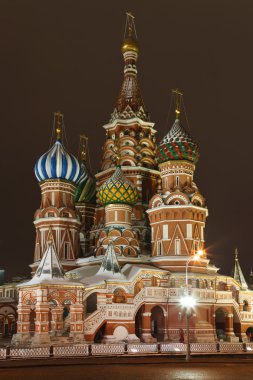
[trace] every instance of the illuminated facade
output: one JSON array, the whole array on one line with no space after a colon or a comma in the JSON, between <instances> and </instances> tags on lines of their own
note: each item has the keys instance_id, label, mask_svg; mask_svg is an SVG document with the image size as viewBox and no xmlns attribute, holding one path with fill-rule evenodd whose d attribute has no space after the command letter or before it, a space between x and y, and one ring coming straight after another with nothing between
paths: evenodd
<instances>
[{"instance_id":1,"label":"illuminated facade","mask_svg":"<svg viewBox=\"0 0 253 380\"><path fill-rule=\"evenodd\" d=\"M124 74L123 81L110 122L103 127L106 135L102 151L101 169L95 179L89 171L85 160L86 150L86 138L82 135L82 156L80 161L66 150L61 138L62 128L62 114L55 114L56 141L50 150L41 156L35 166L35 171L41 190L42 199L40 208L35 213L36 238L34 260L32 266L33 278L19 285L17 333L13 336L12 343L17 345L28 344L34 345L91 342L148 342L161 341L186 342L186 323L185 312L180 303L181 298L187 291L195 298L196 304L190 319L190 341L195 342L214 342L220 339L234 342L247 339L246 331L253 326L253 291L249 290L240 267L237 253L233 277L220 275L205 253L205 225L208 212L204 198L193 178L199 155L199 148L182 124L180 118L180 103L183 95L174 90L176 102L176 116L174 124L160 143L156 144L155 129L144 104L137 78L137 61L139 50L132 16L127 15L127 32L122 45L124 61Z\"/></svg>"}]
</instances>

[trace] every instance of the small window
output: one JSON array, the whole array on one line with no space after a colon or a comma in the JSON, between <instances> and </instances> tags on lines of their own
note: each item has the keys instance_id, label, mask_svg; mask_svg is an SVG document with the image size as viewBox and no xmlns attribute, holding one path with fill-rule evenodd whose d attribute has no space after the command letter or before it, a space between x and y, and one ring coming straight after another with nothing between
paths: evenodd
<instances>
[{"instance_id":1,"label":"small window","mask_svg":"<svg viewBox=\"0 0 253 380\"><path fill-rule=\"evenodd\" d=\"M157 243L157 255L160 256L162 255L162 250L163 246L162 248L162 243L163 242L159 241Z\"/></svg>"},{"instance_id":2,"label":"small window","mask_svg":"<svg viewBox=\"0 0 253 380\"><path fill-rule=\"evenodd\" d=\"M48 217L54 217L54 212L48 212Z\"/></svg>"},{"instance_id":3,"label":"small window","mask_svg":"<svg viewBox=\"0 0 253 380\"><path fill-rule=\"evenodd\" d=\"M35 256L35 261L39 261L40 259L40 247L39 243L36 243Z\"/></svg>"},{"instance_id":4,"label":"small window","mask_svg":"<svg viewBox=\"0 0 253 380\"><path fill-rule=\"evenodd\" d=\"M176 176L176 185L178 188L179 184L179 176Z\"/></svg>"},{"instance_id":5,"label":"small window","mask_svg":"<svg viewBox=\"0 0 253 380\"><path fill-rule=\"evenodd\" d=\"M69 216L69 214L65 212L64 214L63 212L63 217L68 218Z\"/></svg>"},{"instance_id":6,"label":"small window","mask_svg":"<svg viewBox=\"0 0 253 380\"><path fill-rule=\"evenodd\" d=\"M181 255L181 243L180 239L175 239L175 255Z\"/></svg>"},{"instance_id":7,"label":"small window","mask_svg":"<svg viewBox=\"0 0 253 380\"><path fill-rule=\"evenodd\" d=\"M64 244L64 259L67 259L65 260L69 259L69 244L70 243L66 242Z\"/></svg>"},{"instance_id":8,"label":"small window","mask_svg":"<svg viewBox=\"0 0 253 380\"><path fill-rule=\"evenodd\" d=\"M180 202L178 200L173 203L176 205L180 205Z\"/></svg>"},{"instance_id":9,"label":"small window","mask_svg":"<svg viewBox=\"0 0 253 380\"><path fill-rule=\"evenodd\" d=\"M186 225L187 237L188 239L192 239L192 224L188 224Z\"/></svg>"},{"instance_id":10,"label":"small window","mask_svg":"<svg viewBox=\"0 0 253 380\"><path fill-rule=\"evenodd\" d=\"M194 248L195 252L198 252L200 248L199 247L199 242L200 241L196 240L194 242Z\"/></svg>"}]
</instances>

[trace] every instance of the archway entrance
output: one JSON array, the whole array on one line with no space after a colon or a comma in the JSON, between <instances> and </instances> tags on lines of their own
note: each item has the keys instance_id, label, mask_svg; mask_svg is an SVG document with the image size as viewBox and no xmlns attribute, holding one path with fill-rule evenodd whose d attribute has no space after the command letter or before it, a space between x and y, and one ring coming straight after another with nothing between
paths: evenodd
<instances>
[{"instance_id":1,"label":"archway entrance","mask_svg":"<svg viewBox=\"0 0 253 380\"><path fill-rule=\"evenodd\" d=\"M105 332L106 324L105 322L99 329L96 334L94 338L94 343L101 343L102 340Z\"/></svg>"},{"instance_id":2,"label":"archway entrance","mask_svg":"<svg viewBox=\"0 0 253 380\"><path fill-rule=\"evenodd\" d=\"M68 336L70 332L70 316L71 318L70 311L70 304L72 304L68 301L64 301L63 306L62 319L63 317L63 331L62 335L64 336Z\"/></svg>"},{"instance_id":3,"label":"archway entrance","mask_svg":"<svg viewBox=\"0 0 253 380\"><path fill-rule=\"evenodd\" d=\"M222 309L220 308L216 310L215 315L215 324L216 332L218 340L226 340L226 336L225 332L226 328L226 312Z\"/></svg>"},{"instance_id":4,"label":"archway entrance","mask_svg":"<svg viewBox=\"0 0 253 380\"><path fill-rule=\"evenodd\" d=\"M31 335L32 336L33 336L35 332L35 327L36 313L34 309L33 308L30 312L30 329L29 327Z\"/></svg>"},{"instance_id":5,"label":"archway entrance","mask_svg":"<svg viewBox=\"0 0 253 380\"><path fill-rule=\"evenodd\" d=\"M248 329L247 327L246 334L247 336L251 343L252 341L253 343L253 327L249 327Z\"/></svg>"},{"instance_id":6,"label":"archway entrance","mask_svg":"<svg viewBox=\"0 0 253 380\"><path fill-rule=\"evenodd\" d=\"M157 306L151 310L151 335L159 341L163 341L164 339L165 320L163 311L161 307Z\"/></svg>"},{"instance_id":7,"label":"archway entrance","mask_svg":"<svg viewBox=\"0 0 253 380\"><path fill-rule=\"evenodd\" d=\"M14 307L11 305L7 305L3 304L5 305L0 305L0 337L9 338L16 332L16 313Z\"/></svg>"},{"instance_id":8,"label":"archway entrance","mask_svg":"<svg viewBox=\"0 0 253 380\"><path fill-rule=\"evenodd\" d=\"M142 307L140 307L140 308L136 314L135 319L135 335L139 338L141 338L142 330Z\"/></svg>"}]
</instances>

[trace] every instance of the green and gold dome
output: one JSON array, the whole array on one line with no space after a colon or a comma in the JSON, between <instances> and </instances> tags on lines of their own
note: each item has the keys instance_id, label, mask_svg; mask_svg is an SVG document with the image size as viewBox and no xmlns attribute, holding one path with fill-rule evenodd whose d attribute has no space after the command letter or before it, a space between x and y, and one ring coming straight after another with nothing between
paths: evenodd
<instances>
[{"instance_id":1,"label":"green and gold dome","mask_svg":"<svg viewBox=\"0 0 253 380\"><path fill-rule=\"evenodd\" d=\"M105 183L100 186L98 193L98 199L100 203L105 206L111 204L126 204L132 206L137 202L138 198L138 192L136 187L132 183L132 182L126 179L123 174L120 166L116 166L115 172Z\"/></svg>"}]
</instances>

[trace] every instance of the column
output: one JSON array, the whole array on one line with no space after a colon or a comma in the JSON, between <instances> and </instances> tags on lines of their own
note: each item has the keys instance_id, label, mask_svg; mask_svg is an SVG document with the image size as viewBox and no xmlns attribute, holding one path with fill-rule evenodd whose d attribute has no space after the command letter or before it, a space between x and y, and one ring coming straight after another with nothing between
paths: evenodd
<instances>
[{"instance_id":1,"label":"column","mask_svg":"<svg viewBox=\"0 0 253 380\"><path fill-rule=\"evenodd\" d=\"M30 315L31 309L30 305L25 305L19 304L17 310L18 314L17 329L17 333L13 335L12 342L13 345L17 344L24 343L30 340Z\"/></svg>"},{"instance_id":2,"label":"column","mask_svg":"<svg viewBox=\"0 0 253 380\"><path fill-rule=\"evenodd\" d=\"M234 314L230 313L228 314L227 314L225 322L226 322L225 329L225 333L227 337L227 340L231 342L235 342L239 341L239 338L235 336L234 332L233 323L233 315Z\"/></svg>"},{"instance_id":3,"label":"column","mask_svg":"<svg viewBox=\"0 0 253 380\"><path fill-rule=\"evenodd\" d=\"M51 328L53 335L57 336L61 336L63 331L64 326L63 317L63 307L61 306L57 306L51 309L52 313Z\"/></svg>"},{"instance_id":4,"label":"column","mask_svg":"<svg viewBox=\"0 0 253 380\"><path fill-rule=\"evenodd\" d=\"M152 315L147 306L148 305L144 305L144 310L142 313L142 319L141 328L142 332L141 335L141 340L147 343L151 342L155 342L158 340L152 336L151 333L151 315Z\"/></svg>"},{"instance_id":5,"label":"column","mask_svg":"<svg viewBox=\"0 0 253 380\"><path fill-rule=\"evenodd\" d=\"M164 312L164 335L163 339L164 341L168 341L169 340L168 333L168 312L166 312L168 311Z\"/></svg>"},{"instance_id":6,"label":"column","mask_svg":"<svg viewBox=\"0 0 253 380\"><path fill-rule=\"evenodd\" d=\"M49 311L50 311L48 303L40 303L42 304L37 304L36 307L35 311L36 313L35 332L34 336L32 340L32 345L36 345L49 343L50 342L49 329Z\"/></svg>"},{"instance_id":7,"label":"column","mask_svg":"<svg viewBox=\"0 0 253 380\"><path fill-rule=\"evenodd\" d=\"M74 304L70 306L70 336L74 338L74 342L77 343L82 343L84 340L84 324L83 315L84 309L83 304Z\"/></svg>"}]
</instances>

